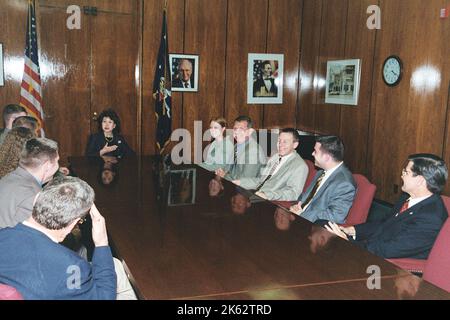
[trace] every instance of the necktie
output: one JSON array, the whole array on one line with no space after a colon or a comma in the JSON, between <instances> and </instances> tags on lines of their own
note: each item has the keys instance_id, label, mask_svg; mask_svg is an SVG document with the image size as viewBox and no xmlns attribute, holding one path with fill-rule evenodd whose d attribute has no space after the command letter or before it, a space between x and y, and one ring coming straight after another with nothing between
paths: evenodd
<instances>
[{"instance_id":1,"label":"necktie","mask_svg":"<svg viewBox=\"0 0 450 320\"><path fill-rule=\"evenodd\" d=\"M399 214L400 214L407 210L409 206L409 199L405 201L400 209Z\"/></svg>"},{"instance_id":2,"label":"necktie","mask_svg":"<svg viewBox=\"0 0 450 320\"><path fill-rule=\"evenodd\" d=\"M325 175L325 171L324 170L317 180L311 191L308 195L306 200L301 204L302 209L311 201L318 189Z\"/></svg>"},{"instance_id":3,"label":"necktie","mask_svg":"<svg viewBox=\"0 0 450 320\"><path fill-rule=\"evenodd\" d=\"M237 144L238 143L234 144L234 164L237 164Z\"/></svg>"},{"instance_id":4,"label":"necktie","mask_svg":"<svg viewBox=\"0 0 450 320\"><path fill-rule=\"evenodd\" d=\"M189 88L189 83L187 82L184 83L185 88Z\"/></svg>"},{"instance_id":5,"label":"necktie","mask_svg":"<svg viewBox=\"0 0 450 320\"><path fill-rule=\"evenodd\" d=\"M268 175L264 180L255 190L255 191L259 191L261 189L265 182L267 182L272 176L279 165L281 161L282 157L280 156L278 160L272 167Z\"/></svg>"}]
</instances>

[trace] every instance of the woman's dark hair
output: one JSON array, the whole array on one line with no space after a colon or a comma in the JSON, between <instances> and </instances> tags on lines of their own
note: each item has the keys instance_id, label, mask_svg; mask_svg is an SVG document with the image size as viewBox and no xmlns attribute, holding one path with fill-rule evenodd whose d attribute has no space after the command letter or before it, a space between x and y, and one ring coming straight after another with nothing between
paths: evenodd
<instances>
[{"instance_id":1,"label":"woman's dark hair","mask_svg":"<svg viewBox=\"0 0 450 320\"><path fill-rule=\"evenodd\" d=\"M108 108L100 113L97 120L98 124L98 128L99 132L102 132L102 122L105 117L109 118L113 121L116 126L113 130L113 134L119 134L121 130L120 120L117 114L112 108Z\"/></svg>"},{"instance_id":2,"label":"woman's dark hair","mask_svg":"<svg viewBox=\"0 0 450 320\"><path fill-rule=\"evenodd\" d=\"M419 175L423 176L426 181L427 185L427 189L431 192L435 194L440 194L445 186L448 175L448 170L446 165L443 159L435 155L431 154L421 153L423 154L414 154L409 156L408 159L409 161L413 162L413 167L412 165L411 170L415 175Z\"/></svg>"},{"instance_id":3,"label":"woman's dark hair","mask_svg":"<svg viewBox=\"0 0 450 320\"><path fill-rule=\"evenodd\" d=\"M119 177L118 171L117 171L115 166L111 167L113 168L101 168L98 173L97 178L98 183L103 186L109 188L110 188L117 184ZM112 179L109 183L105 183L103 180L103 173L106 171L110 171L112 175Z\"/></svg>"}]
</instances>

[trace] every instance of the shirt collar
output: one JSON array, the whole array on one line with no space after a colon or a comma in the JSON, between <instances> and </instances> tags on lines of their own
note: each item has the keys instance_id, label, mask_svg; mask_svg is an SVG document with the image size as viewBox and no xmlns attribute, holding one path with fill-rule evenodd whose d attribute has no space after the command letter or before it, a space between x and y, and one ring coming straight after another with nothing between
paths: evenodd
<instances>
[{"instance_id":1,"label":"shirt collar","mask_svg":"<svg viewBox=\"0 0 450 320\"><path fill-rule=\"evenodd\" d=\"M58 241L53 237L47 234L36 228L31 224L27 221L26 220L22 222L22 224L30 228L40 232L52 240L53 242L58 243Z\"/></svg>"},{"instance_id":2,"label":"shirt collar","mask_svg":"<svg viewBox=\"0 0 450 320\"><path fill-rule=\"evenodd\" d=\"M325 176L329 176L340 167L343 163L343 161L341 161L338 165L331 169L323 171L325 172Z\"/></svg>"},{"instance_id":3,"label":"shirt collar","mask_svg":"<svg viewBox=\"0 0 450 320\"><path fill-rule=\"evenodd\" d=\"M407 199L408 203L408 208L410 208L415 205L424 200L432 196L433 195L429 195L427 196L415 198L414 199L410 197L410 198Z\"/></svg>"}]
</instances>

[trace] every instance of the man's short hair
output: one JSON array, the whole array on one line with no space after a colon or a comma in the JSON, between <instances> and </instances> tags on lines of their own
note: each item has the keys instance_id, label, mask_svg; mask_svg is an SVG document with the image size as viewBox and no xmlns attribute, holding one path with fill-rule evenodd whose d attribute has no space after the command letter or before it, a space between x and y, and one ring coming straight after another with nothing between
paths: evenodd
<instances>
[{"instance_id":1,"label":"man's short hair","mask_svg":"<svg viewBox=\"0 0 450 320\"><path fill-rule=\"evenodd\" d=\"M62 176L49 182L38 196L35 203L32 214L33 219L41 225L50 230L60 230L66 227L75 220L86 216L94 201L95 195L94 190L85 182L79 178Z\"/></svg>"},{"instance_id":2,"label":"man's short hair","mask_svg":"<svg viewBox=\"0 0 450 320\"><path fill-rule=\"evenodd\" d=\"M409 161L414 162L411 170L415 175L419 175L423 176L426 181L427 185L427 189L431 192L435 194L441 193L445 186L448 175L448 170L446 165L443 159L435 155L431 154L422 153L420 154L413 154L408 157Z\"/></svg>"},{"instance_id":3,"label":"man's short hair","mask_svg":"<svg viewBox=\"0 0 450 320\"><path fill-rule=\"evenodd\" d=\"M13 114L24 112L26 113L27 112L25 108L22 106L15 104L9 104L4 107L2 116L5 123L9 120L10 116Z\"/></svg>"},{"instance_id":4,"label":"man's short hair","mask_svg":"<svg viewBox=\"0 0 450 320\"><path fill-rule=\"evenodd\" d=\"M280 134L283 133L288 133L292 134L294 143L295 142L299 142L300 140L300 136L297 130L293 128L283 128L282 130L281 128Z\"/></svg>"},{"instance_id":5,"label":"man's short hair","mask_svg":"<svg viewBox=\"0 0 450 320\"><path fill-rule=\"evenodd\" d=\"M15 119L12 124L12 128L20 127L24 127L29 129L32 131L36 131L39 125L38 120L35 118L31 116L22 116Z\"/></svg>"},{"instance_id":6,"label":"man's short hair","mask_svg":"<svg viewBox=\"0 0 450 320\"><path fill-rule=\"evenodd\" d=\"M20 156L19 165L27 168L34 169L38 168L44 164L47 160L53 161L57 158L58 154L58 145L55 141L45 138L33 138L26 142Z\"/></svg>"},{"instance_id":7,"label":"man's short hair","mask_svg":"<svg viewBox=\"0 0 450 320\"><path fill-rule=\"evenodd\" d=\"M237 117L234 121L235 122L243 122L243 121L247 122L247 128L252 128L253 126L253 124L251 118L247 116L241 116Z\"/></svg>"},{"instance_id":8,"label":"man's short hair","mask_svg":"<svg viewBox=\"0 0 450 320\"><path fill-rule=\"evenodd\" d=\"M341 139L337 136L320 136L316 138L316 142L320 143L322 152L328 154L332 157L334 161L339 162L344 160L344 145Z\"/></svg>"}]
</instances>

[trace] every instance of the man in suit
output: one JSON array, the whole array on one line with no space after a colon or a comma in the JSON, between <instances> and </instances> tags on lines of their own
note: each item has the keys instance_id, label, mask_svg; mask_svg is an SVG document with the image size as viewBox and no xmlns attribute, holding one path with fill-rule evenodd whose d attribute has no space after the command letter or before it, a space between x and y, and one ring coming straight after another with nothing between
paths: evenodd
<instances>
[{"instance_id":1,"label":"man in suit","mask_svg":"<svg viewBox=\"0 0 450 320\"><path fill-rule=\"evenodd\" d=\"M218 169L214 172L219 176L225 178L231 181L247 177L251 177L251 178L259 176L261 169L265 166L266 158L264 152L256 140L256 135L255 131L252 127L252 119L246 116L240 116L234 120L233 135L236 142L234 146L234 159L233 163Z\"/></svg>"},{"instance_id":2,"label":"man in suit","mask_svg":"<svg viewBox=\"0 0 450 320\"><path fill-rule=\"evenodd\" d=\"M30 217L33 206L33 200L37 193L41 191L42 185L49 181L58 170L59 164L58 146L56 142L52 140L44 138L34 138L27 141L20 157L18 168L4 177L0 181L0 228L12 227Z\"/></svg>"},{"instance_id":3,"label":"man in suit","mask_svg":"<svg viewBox=\"0 0 450 320\"><path fill-rule=\"evenodd\" d=\"M5 106L3 110L3 114L4 128L0 129L0 144L2 144L7 134L12 128L13 123L16 118L27 115L26 110L25 108L19 105L14 104L10 104Z\"/></svg>"},{"instance_id":4,"label":"man in suit","mask_svg":"<svg viewBox=\"0 0 450 320\"><path fill-rule=\"evenodd\" d=\"M76 299L80 300L136 298L122 268L119 273L115 268L121 268L114 262L108 242L105 220L94 205L94 190L85 182L75 177L63 177L51 181L36 198L32 216L25 221L13 227L0 230L0 281L16 288L25 299L35 299L58 300ZM92 222L92 237L95 247L91 265L73 252L59 244L71 231L77 224L81 223L89 212Z\"/></svg>"},{"instance_id":5,"label":"man in suit","mask_svg":"<svg viewBox=\"0 0 450 320\"><path fill-rule=\"evenodd\" d=\"M313 222L317 220L327 220L339 223L344 223L349 210L352 205L356 190L356 185L351 173L343 163L344 153L344 146L340 138L336 136L323 136L317 138L313 154L315 161L315 165L323 169L318 171L310 186L299 198L299 203L291 207L291 211Z\"/></svg>"},{"instance_id":6,"label":"man in suit","mask_svg":"<svg viewBox=\"0 0 450 320\"><path fill-rule=\"evenodd\" d=\"M401 190L405 192L394 206L389 216L380 222L370 222L348 227L342 227L330 222L324 228L344 238L355 242L369 251L384 258L406 258L427 259L432 247L441 228L448 217L447 211L439 194L445 186L449 174L445 163L441 158L431 154L416 154L408 156L408 164L402 171L403 186Z\"/></svg>"},{"instance_id":7,"label":"man in suit","mask_svg":"<svg viewBox=\"0 0 450 320\"><path fill-rule=\"evenodd\" d=\"M174 79L172 83L172 87L181 88L193 88L194 84L192 78L193 66L191 61L187 59L182 59L179 61L178 70L178 77Z\"/></svg>"},{"instance_id":8,"label":"man in suit","mask_svg":"<svg viewBox=\"0 0 450 320\"><path fill-rule=\"evenodd\" d=\"M236 184L246 189L255 190L257 195L264 199L284 201L293 201L297 200L303 188L308 175L308 166L296 151L299 143L300 137L296 129L290 128L281 129L278 140L278 152L270 158L262 175L255 177L245 177L239 180L232 181Z\"/></svg>"},{"instance_id":9,"label":"man in suit","mask_svg":"<svg viewBox=\"0 0 450 320\"><path fill-rule=\"evenodd\" d=\"M271 62L266 60L262 65L262 78L257 79L254 83L253 88L253 97L277 97L278 93L278 89L272 76L272 67Z\"/></svg>"}]
</instances>

